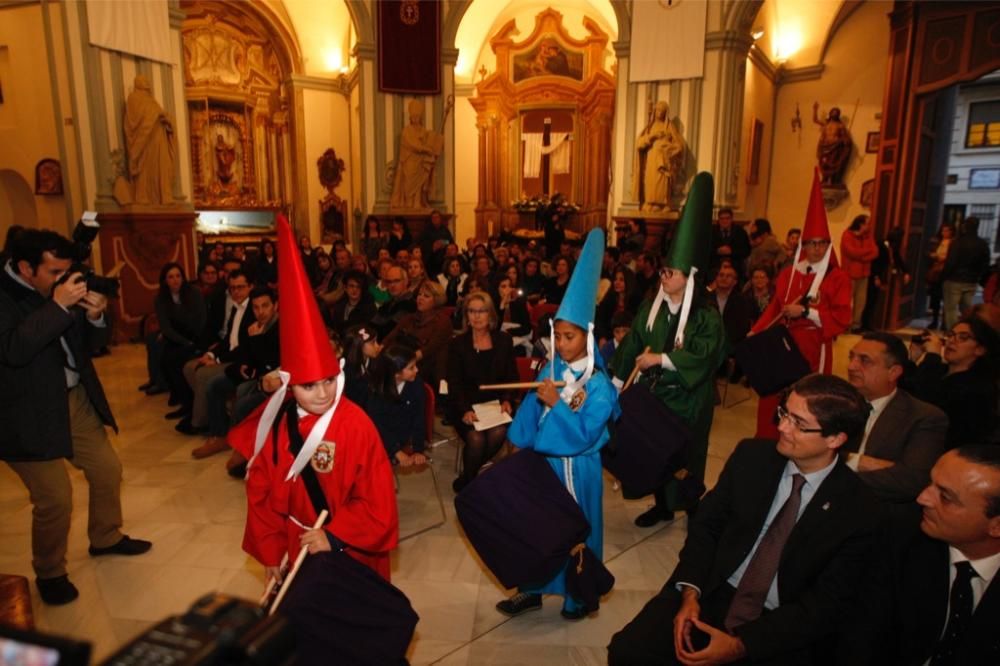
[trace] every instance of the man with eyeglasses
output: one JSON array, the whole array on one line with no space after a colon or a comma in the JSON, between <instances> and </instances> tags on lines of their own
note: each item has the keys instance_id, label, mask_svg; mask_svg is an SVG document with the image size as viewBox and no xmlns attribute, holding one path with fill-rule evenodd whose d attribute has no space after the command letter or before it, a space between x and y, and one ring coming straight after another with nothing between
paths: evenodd
<instances>
[{"instance_id":1,"label":"man with eyeglasses","mask_svg":"<svg viewBox=\"0 0 1000 666\"><path fill-rule=\"evenodd\" d=\"M698 512L690 522L678 565L664 587L624 629L614 636L609 647L609 665L722 664L739 661L777 663L823 663L854 599L858 582L865 567L878 518L878 504L871 493L839 456L841 447L853 445L863 434L868 408L862 395L844 379L814 373L798 381L779 412L779 440L743 440L729 458L714 489L703 498ZM664 638L672 628L673 640Z\"/></svg>"},{"instance_id":2,"label":"man with eyeglasses","mask_svg":"<svg viewBox=\"0 0 1000 666\"><path fill-rule=\"evenodd\" d=\"M750 335L760 333L779 322L784 324L813 372L832 374L833 342L836 336L846 331L850 324L852 315L850 278L838 265L831 247L831 239L818 181L814 181L813 190L796 260L793 265L782 270L777 278L774 296L751 330ZM779 399L777 394L759 397L756 437L775 438L779 435L773 418Z\"/></svg>"},{"instance_id":3,"label":"man with eyeglasses","mask_svg":"<svg viewBox=\"0 0 1000 666\"><path fill-rule=\"evenodd\" d=\"M416 305L414 295L409 289L406 271L399 265L393 265L387 269L383 284L390 298L380 305L378 310L371 322L377 333L379 340L383 340L395 327L404 314L416 312Z\"/></svg>"},{"instance_id":4,"label":"man with eyeglasses","mask_svg":"<svg viewBox=\"0 0 1000 666\"><path fill-rule=\"evenodd\" d=\"M927 484L931 468L944 451L948 424L948 417L937 407L917 399L898 386L908 362L907 351L902 341L894 335L883 332L869 332L852 348L849 355L848 380L862 394L872 407L858 451L848 454L848 464L875 493L881 500L899 503L912 502Z\"/></svg>"}]
</instances>

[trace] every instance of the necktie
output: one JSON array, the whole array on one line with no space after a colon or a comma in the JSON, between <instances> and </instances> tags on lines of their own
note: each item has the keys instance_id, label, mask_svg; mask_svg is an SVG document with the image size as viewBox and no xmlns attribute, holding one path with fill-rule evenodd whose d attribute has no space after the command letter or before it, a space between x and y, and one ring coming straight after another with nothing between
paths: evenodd
<instances>
[{"instance_id":1,"label":"necktie","mask_svg":"<svg viewBox=\"0 0 1000 666\"><path fill-rule=\"evenodd\" d=\"M230 336L232 329L233 324L237 310L237 306L233 305L230 311L226 322L224 339L228 340Z\"/></svg>"},{"instance_id":2,"label":"necktie","mask_svg":"<svg viewBox=\"0 0 1000 666\"><path fill-rule=\"evenodd\" d=\"M964 634L969 624L973 614L973 595L971 581L977 574L968 561L955 563L956 571L956 577L951 587L950 600L950 613L944 634L936 645L930 662L931 666L943 666L955 664L955 657Z\"/></svg>"},{"instance_id":3,"label":"necktie","mask_svg":"<svg viewBox=\"0 0 1000 666\"><path fill-rule=\"evenodd\" d=\"M802 474L793 474L793 487L790 495L776 515L757 548L741 579L726 616L724 625L730 632L736 627L760 617L771 584L777 571L783 549L797 519L801 501L801 491L806 479Z\"/></svg>"}]
</instances>

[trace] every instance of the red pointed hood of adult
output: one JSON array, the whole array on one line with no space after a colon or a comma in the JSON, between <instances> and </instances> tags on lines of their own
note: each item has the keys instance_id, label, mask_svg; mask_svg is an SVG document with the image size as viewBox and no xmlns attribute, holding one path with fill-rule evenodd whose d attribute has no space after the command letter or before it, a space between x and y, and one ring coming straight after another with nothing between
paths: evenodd
<instances>
[{"instance_id":1,"label":"red pointed hood of adult","mask_svg":"<svg viewBox=\"0 0 1000 666\"><path fill-rule=\"evenodd\" d=\"M818 169L814 169L814 176L807 211L800 238L800 244L797 256L797 262L806 259L802 245L805 241L816 239L832 241L820 184L820 178ZM829 266L838 266L835 250L831 246Z\"/></svg>"}]
</instances>

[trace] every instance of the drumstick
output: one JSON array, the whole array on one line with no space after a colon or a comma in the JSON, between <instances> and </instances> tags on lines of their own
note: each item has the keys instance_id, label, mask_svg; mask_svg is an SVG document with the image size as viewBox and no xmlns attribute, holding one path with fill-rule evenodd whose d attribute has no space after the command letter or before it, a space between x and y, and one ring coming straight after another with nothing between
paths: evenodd
<instances>
[{"instance_id":1,"label":"drumstick","mask_svg":"<svg viewBox=\"0 0 1000 666\"><path fill-rule=\"evenodd\" d=\"M530 389L536 389L543 385L545 382L534 381L536 382L522 382L510 383L488 384L480 385L480 390L507 390ZM567 383L563 381L556 381L552 384L558 388L564 387Z\"/></svg>"},{"instance_id":2,"label":"drumstick","mask_svg":"<svg viewBox=\"0 0 1000 666\"><path fill-rule=\"evenodd\" d=\"M622 392L629 387L633 383L637 376L639 372L639 366L637 361L634 368L630 374L622 388ZM651 348L650 346L646 346L643 353L647 353L650 352Z\"/></svg>"},{"instance_id":3,"label":"drumstick","mask_svg":"<svg viewBox=\"0 0 1000 666\"><path fill-rule=\"evenodd\" d=\"M308 553L308 548L302 547L290 572L286 577L278 594L267 615L273 615L276 610L282 601L299 569ZM320 529L323 525L328 515L328 511L324 508L320 513L312 529Z\"/></svg>"},{"instance_id":4,"label":"drumstick","mask_svg":"<svg viewBox=\"0 0 1000 666\"><path fill-rule=\"evenodd\" d=\"M280 575L280 571L286 567L288 559L286 551L278 568L279 570L279 576L276 576L269 579L263 595L260 601L260 606L265 607L275 587L278 583Z\"/></svg>"}]
</instances>

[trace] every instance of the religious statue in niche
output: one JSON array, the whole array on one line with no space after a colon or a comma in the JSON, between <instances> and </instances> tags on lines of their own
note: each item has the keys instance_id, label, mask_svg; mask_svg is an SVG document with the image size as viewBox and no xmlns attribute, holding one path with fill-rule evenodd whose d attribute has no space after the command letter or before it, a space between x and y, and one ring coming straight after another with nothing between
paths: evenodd
<instances>
[{"instance_id":1,"label":"religious statue in niche","mask_svg":"<svg viewBox=\"0 0 1000 666\"><path fill-rule=\"evenodd\" d=\"M635 167L633 171L633 197L640 202L640 210L651 212L664 212L669 210L671 200L682 165L685 147L683 139L669 118L669 105L664 101L659 101L655 105L647 125L637 138Z\"/></svg>"},{"instance_id":2,"label":"religious statue in niche","mask_svg":"<svg viewBox=\"0 0 1000 666\"><path fill-rule=\"evenodd\" d=\"M174 168L177 152L176 136L172 119L163 109L153 96L148 78L138 74L134 81L134 89L127 97L125 108L124 128L128 158L128 176L131 186L132 202L139 205L171 205L173 201Z\"/></svg>"},{"instance_id":3,"label":"religious statue in niche","mask_svg":"<svg viewBox=\"0 0 1000 666\"><path fill-rule=\"evenodd\" d=\"M215 150L217 179L225 186L228 185L233 178L233 165L236 159L236 148L235 144L227 144L222 134L217 134Z\"/></svg>"},{"instance_id":4,"label":"religious statue in niche","mask_svg":"<svg viewBox=\"0 0 1000 666\"><path fill-rule=\"evenodd\" d=\"M35 194L40 195L59 195L63 194L63 187L60 162L51 158L47 158L38 162L35 169Z\"/></svg>"},{"instance_id":5,"label":"religious statue in niche","mask_svg":"<svg viewBox=\"0 0 1000 666\"><path fill-rule=\"evenodd\" d=\"M324 231L329 231L343 235L345 230L346 204L333 190L342 182L345 165L343 159L338 158L334 150L329 147L317 161L320 182L328 192L326 196L320 200L320 217Z\"/></svg>"},{"instance_id":6,"label":"religious statue in niche","mask_svg":"<svg viewBox=\"0 0 1000 666\"><path fill-rule=\"evenodd\" d=\"M394 175L394 181L390 203L390 210L426 211L430 209L429 196L433 188L433 180L434 168L443 148L443 133L424 127L424 103L418 99L412 99L408 105L409 124L403 129L400 137L399 154ZM449 96L442 121L443 126L453 105L453 97Z\"/></svg>"},{"instance_id":7,"label":"religious statue in niche","mask_svg":"<svg viewBox=\"0 0 1000 666\"><path fill-rule=\"evenodd\" d=\"M825 120L819 120L819 106L818 102L813 104L813 121L821 127L819 141L817 147L817 157L822 179L820 184L825 188L845 189L843 182L843 174L852 150L852 142L848 128L841 119L841 110L836 107L831 108Z\"/></svg>"},{"instance_id":8,"label":"religious statue in niche","mask_svg":"<svg viewBox=\"0 0 1000 666\"><path fill-rule=\"evenodd\" d=\"M540 76L562 76L582 81L583 77L583 54L565 50L553 36L546 36L532 49L524 53L513 55L513 80L516 84L521 81Z\"/></svg>"}]
</instances>

